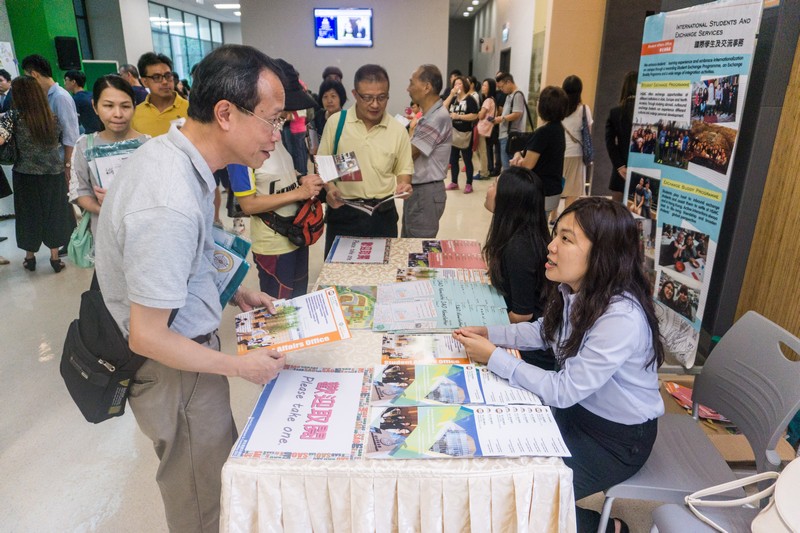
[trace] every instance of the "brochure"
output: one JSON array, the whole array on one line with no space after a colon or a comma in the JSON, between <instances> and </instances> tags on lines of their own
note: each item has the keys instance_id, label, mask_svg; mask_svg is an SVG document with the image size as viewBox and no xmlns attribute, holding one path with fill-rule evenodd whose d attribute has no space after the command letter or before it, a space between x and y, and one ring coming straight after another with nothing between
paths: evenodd
<instances>
[{"instance_id":1,"label":"brochure","mask_svg":"<svg viewBox=\"0 0 800 533\"><path fill-rule=\"evenodd\" d=\"M329 182L339 178L343 181L362 181L362 176L358 162L355 153L351 151L343 154L331 155L316 155L315 158L318 173L324 182Z\"/></svg>"},{"instance_id":2,"label":"brochure","mask_svg":"<svg viewBox=\"0 0 800 533\"><path fill-rule=\"evenodd\" d=\"M403 192L384 199L376 204L372 205L367 204L359 200L348 200L344 199L342 200L344 204L361 211L367 214L371 215L381 206L398 198L404 198L408 196L409 192Z\"/></svg>"},{"instance_id":3,"label":"brochure","mask_svg":"<svg viewBox=\"0 0 800 533\"><path fill-rule=\"evenodd\" d=\"M382 364L408 365L421 364L472 364L462 344L455 340L451 334L384 334L382 341ZM519 350L505 349L519 360L520 356Z\"/></svg>"},{"instance_id":4,"label":"brochure","mask_svg":"<svg viewBox=\"0 0 800 533\"><path fill-rule=\"evenodd\" d=\"M388 263L389 254L391 241L386 238L370 238L337 236L325 261L327 263L352 263L375 264L384 264Z\"/></svg>"},{"instance_id":5,"label":"brochure","mask_svg":"<svg viewBox=\"0 0 800 533\"><path fill-rule=\"evenodd\" d=\"M235 318L237 341L237 352L241 355L249 350L267 346L282 352L287 352L351 338L351 334L339 303L335 287L331 287L288 300L277 300L273 302L277 313L271 316L264 307L238 314Z\"/></svg>"},{"instance_id":6,"label":"brochure","mask_svg":"<svg viewBox=\"0 0 800 533\"><path fill-rule=\"evenodd\" d=\"M481 246L478 241L461 239L463 240L423 240L422 245L422 253L409 253L408 267L427 267L433 269L451 268L462 269L474 269L486 271L487 267L482 255Z\"/></svg>"},{"instance_id":7,"label":"brochure","mask_svg":"<svg viewBox=\"0 0 800 533\"><path fill-rule=\"evenodd\" d=\"M213 226L212 235L215 242L215 247L212 260L217 272L215 282L220 295L220 303L224 308L238 289L250 268L249 264L245 259L250 249L250 242L221 228Z\"/></svg>"},{"instance_id":8,"label":"brochure","mask_svg":"<svg viewBox=\"0 0 800 533\"><path fill-rule=\"evenodd\" d=\"M417 405L464 404L509 405L514 404L541 405L540 399L528 390L512 387L508 381L497 376L485 367L479 368L474 365L404 365L393 364L376 366L373 375L371 401L373 406L389 405L404 406Z\"/></svg>"},{"instance_id":9,"label":"brochure","mask_svg":"<svg viewBox=\"0 0 800 533\"><path fill-rule=\"evenodd\" d=\"M487 457L512 456L550 456L567 457L571 456L548 406L444 406L372 407L370 414L370 425L367 440L366 457L397 459Z\"/></svg>"},{"instance_id":10,"label":"brochure","mask_svg":"<svg viewBox=\"0 0 800 533\"><path fill-rule=\"evenodd\" d=\"M374 308L377 297L377 286L344 286L336 285L335 287L344 316L350 329L372 329ZM321 285L320 289L331 287L330 285Z\"/></svg>"},{"instance_id":11,"label":"brochure","mask_svg":"<svg viewBox=\"0 0 800 533\"><path fill-rule=\"evenodd\" d=\"M452 279L430 279L425 280L389 284L378 286L378 297L373 318L373 330L399 332L448 332L459 327L474 325L505 325L509 323L505 300L494 287L481 283L460 282Z\"/></svg>"},{"instance_id":12,"label":"brochure","mask_svg":"<svg viewBox=\"0 0 800 533\"><path fill-rule=\"evenodd\" d=\"M455 268L478 269L487 269L487 266L481 254L480 253L428 252L428 266L431 268Z\"/></svg>"},{"instance_id":13,"label":"brochure","mask_svg":"<svg viewBox=\"0 0 800 533\"><path fill-rule=\"evenodd\" d=\"M396 278L396 282L414 281L439 278L444 279L451 279L461 281L489 284L490 280L486 271L478 269L446 268L437 269L422 267L410 267L398 269ZM424 254L426 258L427 263L427 254Z\"/></svg>"},{"instance_id":14,"label":"brochure","mask_svg":"<svg viewBox=\"0 0 800 533\"><path fill-rule=\"evenodd\" d=\"M368 398L371 378L371 370L359 368L339 368L331 369L286 366L274 380L265 386L247 423L231 453L231 457L245 457L299 459L349 460L361 457L368 412Z\"/></svg>"}]
</instances>

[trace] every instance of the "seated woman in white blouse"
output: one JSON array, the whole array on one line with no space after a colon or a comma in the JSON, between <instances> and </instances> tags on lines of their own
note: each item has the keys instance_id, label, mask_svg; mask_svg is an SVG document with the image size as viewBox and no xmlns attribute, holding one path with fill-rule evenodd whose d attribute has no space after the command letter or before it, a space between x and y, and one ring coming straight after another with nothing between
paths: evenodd
<instances>
[{"instance_id":1,"label":"seated woman in white blouse","mask_svg":"<svg viewBox=\"0 0 800 533\"><path fill-rule=\"evenodd\" d=\"M657 419L665 411L659 392L657 369L663 362L664 354L650 289L644 270L635 221L622 205L603 198L590 197L577 200L566 209L558 219L554 238L548 246L546 277L560 284L547 306L544 316L537 321L496 327L465 327L454 331L454 337L462 343L473 360L487 363L491 370L514 385L537 393L546 405L555 407L555 416L572 457L564 460L573 471L573 481L576 500L609 488L635 474L648 458L657 434ZM497 346L529 350L552 347L558 364L557 371L546 371L518 360ZM578 531L597 531L600 514L586 509L577 508ZM627 526L620 520L609 521L608 531L627 531Z\"/></svg>"}]
</instances>

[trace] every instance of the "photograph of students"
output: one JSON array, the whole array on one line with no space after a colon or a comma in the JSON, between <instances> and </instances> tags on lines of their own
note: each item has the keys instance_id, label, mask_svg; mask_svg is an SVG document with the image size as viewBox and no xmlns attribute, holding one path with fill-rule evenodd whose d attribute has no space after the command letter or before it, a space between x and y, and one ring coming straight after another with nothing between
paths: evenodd
<instances>
[{"instance_id":1,"label":"photograph of students","mask_svg":"<svg viewBox=\"0 0 800 533\"><path fill-rule=\"evenodd\" d=\"M474 361L487 363L490 370L517 386L538 394L545 404L555 407L555 416L564 439L573 456L564 461L572 469L575 500L606 489L630 477L640 469L650 454L657 432L657 419L664 413L657 372L665 357L657 318L640 255L635 220L622 204L600 197L580 198L564 210L557 221L553 239L548 246L546 278L560 284L548 303L544 316L537 321L492 327L473 326L456 329L453 334ZM546 371L517 359L501 348L540 349L549 346L554 350L559 370ZM601 515L593 510L576 507L577 531L596 531ZM627 526L620 521L608 525L627 530Z\"/></svg>"}]
</instances>

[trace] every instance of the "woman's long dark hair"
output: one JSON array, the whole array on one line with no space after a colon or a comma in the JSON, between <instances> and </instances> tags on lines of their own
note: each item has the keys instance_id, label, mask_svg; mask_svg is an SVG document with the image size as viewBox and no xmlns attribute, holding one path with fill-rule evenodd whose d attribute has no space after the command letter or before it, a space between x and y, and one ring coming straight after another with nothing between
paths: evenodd
<instances>
[{"instance_id":1,"label":"woman's long dark hair","mask_svg":"<svg viewBox=\"0 0 800 533\"><path fill-rule=\"evenodd\" d=\"M26 125L34 142L43 146L52 146L58 142L57 127L56 119L49 106L44 92L36 80L29 76L19 76L13 80L11 88L13 96L12 105L14 109L18 110Z\"/></svg>"},{"instance_id":2,"label":"woman's long dark hair","mask_svg":"<svg viewBox=\"0 0 800 533\"><path fill-rule=\"evenodd\" d=\"M492 78L485 78L482 83L484 82L488 84L488 91L487 98L495 98L497 90L496 85L496 81Z\"/></svg>"},{"instance_id":3,"label":"woman's long dark hair","mask_svg":"<svg viewBox=\"0 0 800 533\"><path fill-rule=\"evenodd\" d=\"M577 355L585 334L605 311L613 298L627 294L642 307L651 331L654 356L645 364L660 366L664 360L664 351L659 330L659 326L650 292L650 286L643 267L643 259L639 246L639 234L633 217L622 204L600 197L580 198L566 208L559 217L556 224L568 214L574 214L575 220L592 244L589 259L589 265L569 317L572 330L570 336L562 341L557 352L561 361ZM562 328L564 303L559 293L546 306L543 323L543 336L550 342L556 342Z\"/></svg>"},{"instance_id":4,"label":"woman's long dark hair","mask_svg":"<svg viewBox=\"0 0 800 533\"><path fill-rule=\"evenodd\" d=\"M547 222L545 215L543 186L539 177L530 170L520 167L511 167L501 173L497 180L494 212L483 251L483 255L489 269L489 275L493 285L499 289L504 283L501 263L505 247L516 233L522 235L530 247L534 262L537 266L536 284L542 294L546 293L545 287L547 283L544 273L549 238Z\"/></svg>"},{"instance_id":5,"label":"woman's long dark hair","mask_svg":"<svg viewBox=\"0 0 800 533\"><path fill-rule=\"evenodd\" d=\"M568 98L568 106L566 116L570 116L577 108L581 104L582 82L578 76L572 75L563 80L562 87Z\"/></svg>"}]
</instances>

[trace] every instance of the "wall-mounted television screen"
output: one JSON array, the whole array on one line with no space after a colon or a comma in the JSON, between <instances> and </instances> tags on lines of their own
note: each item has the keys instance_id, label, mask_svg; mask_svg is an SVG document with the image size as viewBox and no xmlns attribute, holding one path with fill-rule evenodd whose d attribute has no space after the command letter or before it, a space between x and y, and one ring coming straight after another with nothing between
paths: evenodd
<instances>
[{"instance_id":1,"label":"wall-mounted television screen","mask_svg":"<svg viewBox=\"0 0 800 533\"><path fill-rule=\"evenodd\" d=\"M315 45L319 47L369 47L373 46L372 25L372 9L368 8L314 8L315 26Z\"/></svg>"}]
</instances>

